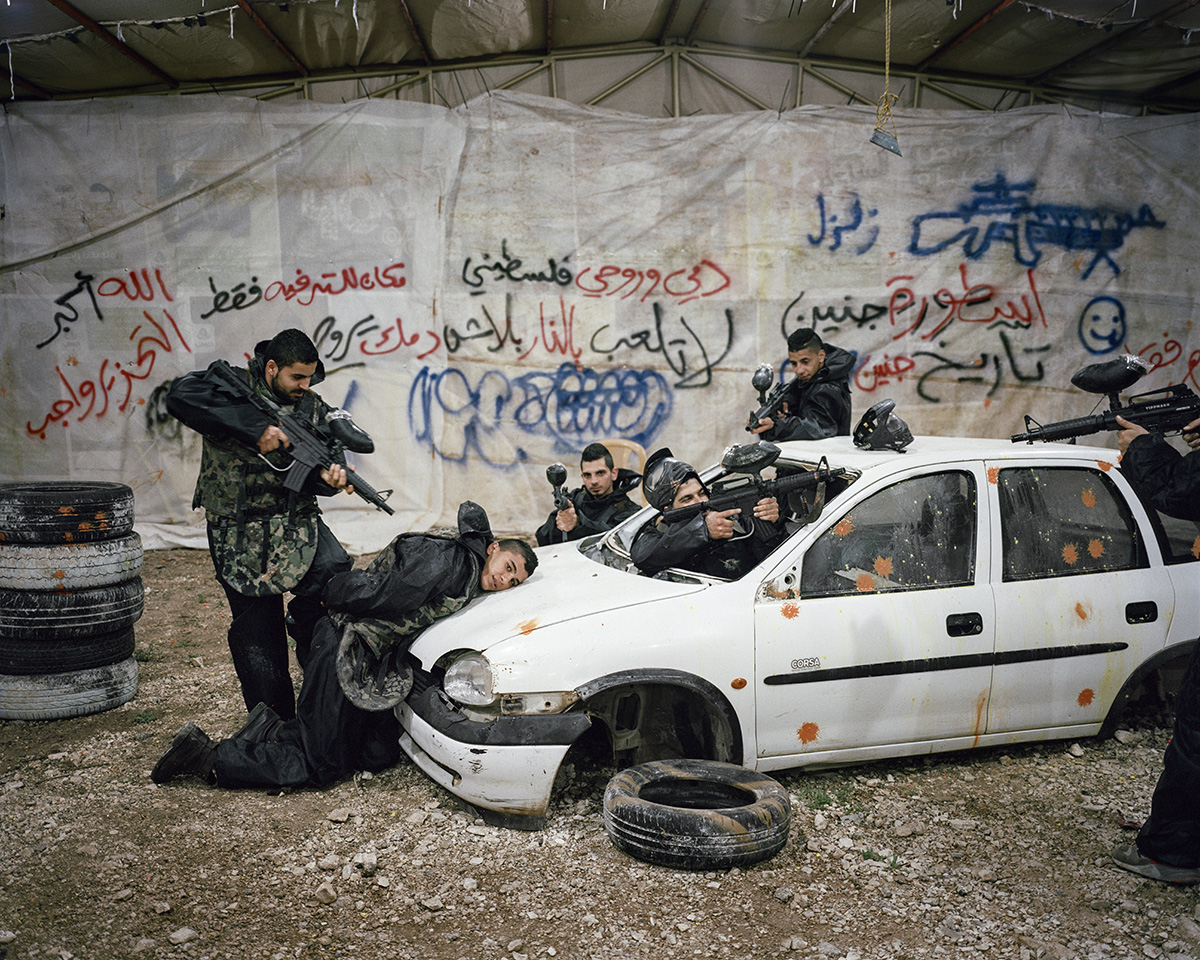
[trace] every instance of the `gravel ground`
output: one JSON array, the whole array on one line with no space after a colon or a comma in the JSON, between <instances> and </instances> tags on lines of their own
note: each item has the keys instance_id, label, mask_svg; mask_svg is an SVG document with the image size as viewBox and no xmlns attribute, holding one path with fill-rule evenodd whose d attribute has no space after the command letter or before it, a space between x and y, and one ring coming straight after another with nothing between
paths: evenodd
<instances>
[{"instance_id":1,"label":"gravel ground","mask_svg":"<svg viewBox=\"0 0 1200 960\"><path fill-rule=\"evenodd\" d=\"M1113 740L1047 743L886 762L818 774L782 774L793 804L792 834L782 853L753 868L717 873L681 872L640 863L612 847L603 828L600 797L612 771L584 756L564 770L546 829L535 834L489 827L409 764L326 789L282 794L219 790L190 779L156 787L148 773L182 722L192 718L214 737L238 729L245 716L224 641L228 612L204 551L168 550L145 554L146 613L138 625L139 695L122 708L86 717L48 722L0 722L0 957L415 958L430 960L513 958L831 957L1200 958L1200 888L1172 888L1117 870L1108 857L1113 844L1133 840L1118 820L1145 816L1169 735L1168 712L1146 705Z\"/></svg>"}]
</instances>

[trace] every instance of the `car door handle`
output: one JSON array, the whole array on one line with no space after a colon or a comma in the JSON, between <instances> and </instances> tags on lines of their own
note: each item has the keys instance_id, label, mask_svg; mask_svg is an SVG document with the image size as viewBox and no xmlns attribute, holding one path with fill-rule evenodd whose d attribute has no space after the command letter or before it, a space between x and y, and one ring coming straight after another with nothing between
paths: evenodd
<instances>
[{"instance_id":1,"label":"car door handle","mask_svg":"<svg viewBox=\"0 0 1200 960\"><path fill-rule=\"evenodd\" d=\"M1150 623L1156 621L1158 615L1157 606L1154 601L1141 601L1127 604L1125 612L1127 622L1131 624Z\"/></svg>"},{"instance_id":2,"label":"car door handle","mask_svg":"<svg viewBox=\"0 0 1200 960\"><path fill-rule=\"evenodd\" d=\"M983 630L983 622L982 617L979 613L949 614L946 620L947 634L952 637L961 637L981 634Z\"/></svg>"}]
</instances>

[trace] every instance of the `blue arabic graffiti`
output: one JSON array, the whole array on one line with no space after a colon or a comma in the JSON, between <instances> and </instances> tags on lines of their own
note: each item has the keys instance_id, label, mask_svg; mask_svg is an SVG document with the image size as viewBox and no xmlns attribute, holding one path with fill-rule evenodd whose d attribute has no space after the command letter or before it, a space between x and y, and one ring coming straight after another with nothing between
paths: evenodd
<instances>
[{"instance_id":1,"label":"blue arabic graffiti","mask_svg":"<svg viewBox=\"0 0 1200 960\"><path fill-rule=\"evenodd\" d=\"M1110 208L1031 202L1030 197L1037 184L1032 180L1010 184L1001 172L992 181L973 185L974 198L951 211L926 213L914 217L909 252L919 256L927 256L960 244L967 257L977 260L985 254L994 242L1012 244L1016 261L1030 268L1040 263L1046 246L1057 246L1069 251L1091 252L1093 256L1081 276L1085 280L1099 262L1108 263L1116 276L1121 270L1110 254L1121 247L1126 236L1137 228L1164 228L1166 223L1157 219L1148 205L1144 204L1134 213Z\"/></svg>"},{"instance_id":2,"label":"blue arabic graffiti","mask_svg":"<svg viewBox=\"0 0 1200 960\"><path fill-rule=\"evenodd\" d=\"M446 460L462 462L472 457L495 466L510 466L530 459L525 451L505 434L510 424L526 435L552 437L556 447L573 451L598 437L622 437L649 446L670 417L674 395L665 378L655 371L623 369L600 371L564 363L555 372L531 371L511 380L499 370L487 370L474 385L461 369L432 370L425 366L416 376L408 399L409 428L414 438Z\"/></svg>"},{"instance_id":3,"label":"blue arabic graffiti","mask_svg":"<svg viewBox=\"0 0 1200 960\"><path fill-rule=\"evenodd\" d=\"M864 211L858 192L851 192L844 216L827 211L825 194L818 194L816 198L820 220L820 231L818 235L807 234L807 239L811 246L820 246L828 241L828 250L835 251L841 249L844 234L857 232L864 222ZM855 254L861 256L873 247L878 237L879 225L870 225L860 236L863 241L853 248ZM878 213L878 208L869 208L866 213L868 219L873 219Z\"/></svg>"}]
</instances>

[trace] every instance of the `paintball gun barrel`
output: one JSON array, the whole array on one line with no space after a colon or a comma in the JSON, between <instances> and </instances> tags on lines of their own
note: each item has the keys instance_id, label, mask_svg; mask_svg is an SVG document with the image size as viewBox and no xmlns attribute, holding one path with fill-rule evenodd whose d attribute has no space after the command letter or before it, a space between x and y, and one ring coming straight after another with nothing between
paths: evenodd
<instances>
[{"instance_id":1,"label":"paintball gun barrel","mask_svg":"<svg viewBox=\"0 0 1200 960\"><path fill-rule=\"evenodd\" d=\"M751 431L759 426L759 421L768 418L773 419L788 399L793 381L775 383L773 389L774 375L771 366L762 363L756 370L752 377L752 385L758 393L760 407L750 414L745 429Z\"/></svg>"},{"instance_id":2,"label":"paintball gun barrel","mask_svg":"<svg viewBox=\"0 0 1200 960\"><path fill-rule=\"evenodd\" d=\"M1092 415L1040 425L1029 414L1024 416L1026 432L1011 435L1011 442L1051 442L1065 440L1073 442L1076 437L1122 429L1116 421L1119 417L1138 425L1153 433L1165 434L1182 430L1187 424L1200 417L1200 398L1185 384L1172 385L1162 389L1131 396L1125 406L1120 403L1119 393L1135 383L1150 370L1149 364L1141 358L1126 354L1111 360L1089 365L1079 370L1070 380L1073 385L1091 393L1109 396L1109 410Z\"/></svg>"},{"instance_id":3,"label":"paintball gun barrel","mask_svg":"<svg viewBox=\"0 0 1200 960\"><path fill-rule=\"evenodd\" d=\"M567 470L561 462L555 462L546 468L546 476L553 488L555 510L560 511L571 507L571 500L565 490L565 484L567 477Z\"/></svg>"},{"instance_id":4,"label":"paintball gun barrel","mask_svg":"<svg viewBox=\"0 0 1200 960\"><path fill-rule=\"evenodd\" d=\"M346 412L338 409L332 410L321 427L316 427L285 411L282 407L256 392L226 361L218 359L209 366L208 372L217 378L236 395L252 404L282 430L290 444L285 450L292 458L284 483L285 488L299 492L312 472L324 470L335 463L345 466L344 451L371 453L375 448L370 436L360 429ZM355 494L390 515L395 512L385 501L392 491L377 491L355 471L347 476Z\"/></svg>"},{"instance_id":5,"label":"paintball gun barrel","mask_svg":"<svg viewBox=\"0 0 1200 960\"><path fill-rule=\"evenodd\" d=\"M771 480L764 479L761 475L762 470L774 463L781 451L777 445L764 441L755 443L735 445L728 448L722 458L722 466L732 474L714 483L707 501L663 511L663 519L669 523L689 520L702 512L741 509L740 518L749 526L753 521L753 509L760 499L773 497L780 501L790 493L812 488L831 478L826 460L822 458L815 469Z\"/></svg>"}]
</instances>

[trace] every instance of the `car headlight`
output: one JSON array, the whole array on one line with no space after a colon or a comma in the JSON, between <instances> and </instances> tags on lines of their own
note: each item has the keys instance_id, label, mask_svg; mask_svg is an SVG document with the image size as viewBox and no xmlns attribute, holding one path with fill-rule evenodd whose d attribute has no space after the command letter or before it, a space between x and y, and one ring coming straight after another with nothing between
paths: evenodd
<instances>
[{"instance_id":1,"label":"car headlight","mask_svg":"<svg viewBox=\"0 0 1200 960\"><path fill-rule=\"evenodd\" d=\"M495 699L493 688L493 672L489 663L485 656L479 653L468 653L455 660L446 670L443 681L443 689L447 695L458 703L477 706L490 705Z\"/></svg>"}]
</instances>

